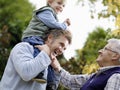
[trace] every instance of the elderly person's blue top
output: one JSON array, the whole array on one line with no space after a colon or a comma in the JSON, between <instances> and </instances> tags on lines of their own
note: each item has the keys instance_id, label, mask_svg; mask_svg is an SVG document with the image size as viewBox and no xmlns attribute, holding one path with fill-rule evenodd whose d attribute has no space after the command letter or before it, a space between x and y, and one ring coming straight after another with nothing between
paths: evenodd
<instances>
[{"instance_id":1,"label":"elderly person's blue top","mask_svg":"<svg viewBox=\"0 0 120 90\"><path fill-rule=\"evenodd\" d=\"M46 90L46 82L45 84L41 84L34 81L31 81L31 79L35 77L39 73L44 70L45 70L44 74L44 78L47 78L47 67L50 65L51 61L48 55L43 51L41 51L34 59L33 55L34 51L33 46L32 46L28 43L24 42L20 42L22 43L17 44L12 50L9 57L8 62L5 69L3 76L1 80L0 86L0 90Z\"/></svg>"}]
</instances>

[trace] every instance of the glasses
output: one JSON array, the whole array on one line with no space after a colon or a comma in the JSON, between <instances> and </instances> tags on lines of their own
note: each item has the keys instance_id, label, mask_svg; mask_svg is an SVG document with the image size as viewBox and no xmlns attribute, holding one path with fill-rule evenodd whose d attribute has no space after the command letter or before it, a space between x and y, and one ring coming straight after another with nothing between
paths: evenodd
<instances>
[{"instance_id":1,"label":"glasses","mask_svg":"<svg viewBox=\"0 0 120 90\"><path fill-rule=\"evenodd\" d=\"M118 53L110 48L105 47L102 49L103 51L107 50L115 53Z\"/></svg>"}]
</instances>

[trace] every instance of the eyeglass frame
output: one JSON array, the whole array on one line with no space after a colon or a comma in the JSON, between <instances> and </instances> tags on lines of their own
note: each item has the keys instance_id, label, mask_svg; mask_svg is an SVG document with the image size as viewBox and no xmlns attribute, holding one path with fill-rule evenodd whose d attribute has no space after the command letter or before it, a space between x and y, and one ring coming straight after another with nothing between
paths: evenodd
<instances>
[{"instance_id":1,"label":"eyeglass frame","mask_svg":"<svg viewBox=\"0 0 120 90\"><path fill-rule=\"evenodd\" d=\"M112 51L110 52L118 53L118 52L111 49L107 47L105 47L101 50L105 51L104 50Z\"/></svg>"}]
</instances>

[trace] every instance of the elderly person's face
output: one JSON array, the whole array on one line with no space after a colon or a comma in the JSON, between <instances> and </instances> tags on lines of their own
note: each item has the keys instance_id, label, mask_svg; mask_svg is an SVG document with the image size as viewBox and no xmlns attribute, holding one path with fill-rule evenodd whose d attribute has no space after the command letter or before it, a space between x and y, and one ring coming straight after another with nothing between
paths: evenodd
<instances>
[{"instance_id":1,"label":"elderly person's face","mask_svg":"<svg viewBox=\"0 0 120 90\"><path fill-rule=\"evenodd\" d=\"M104 48L98 51L99 55L97 59L96 60L98 63L100 67L109 66L110 66L114 65L119 64L117 63L119 58L118 57L118 53L113 50L112 47L114 47L114 44L112 44L108 43Z\"/></svg>"},{"instance_id":2,"label":"elderly person's face","mask_svg":"<svg viewBox=\"0 0 120 90\"><path fill-rule=\"evenodd\" d=\"M69 44L68 39L67 41L66 37L62 36L60 36L56 38L55 38L51 36L48 37L47 45L49 46L50 50L51 53L55 56L61 55L65 49L66 49Z\"/></svg>"}]
</instances>

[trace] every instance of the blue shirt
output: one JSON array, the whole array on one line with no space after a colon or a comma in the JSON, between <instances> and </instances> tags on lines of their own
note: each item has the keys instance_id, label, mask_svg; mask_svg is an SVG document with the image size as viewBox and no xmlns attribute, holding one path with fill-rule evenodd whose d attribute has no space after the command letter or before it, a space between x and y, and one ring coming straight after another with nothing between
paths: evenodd
<instances>
[{"instance_id":1,"label":"blue shirt","mask_svg":"<svg viewBox=\"0 0 120 90\"><path fill-rule=\"evenodd\" d=\"M38 18L48 27L52 29L52 28L55 29L57 28L58 29L66 30L67 28L67 24L63 22L63 23L57 21L59 20L56 20L53 14L50 10L46 10L37 14Z\"/></svg>"}]
</instances>

